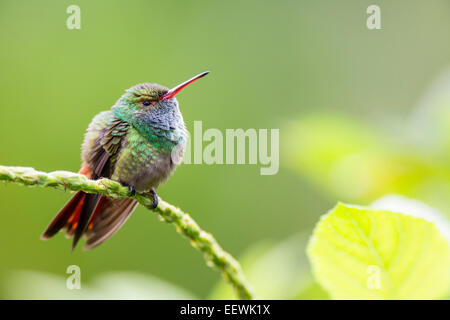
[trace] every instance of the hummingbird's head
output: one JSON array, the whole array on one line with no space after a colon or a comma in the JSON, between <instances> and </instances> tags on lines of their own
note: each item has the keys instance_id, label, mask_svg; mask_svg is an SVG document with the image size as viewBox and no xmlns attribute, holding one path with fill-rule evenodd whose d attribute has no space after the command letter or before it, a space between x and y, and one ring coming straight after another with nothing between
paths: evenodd
<instances>
[{"instance_id":1,"label":"hummingbird's head","mask_svg":"<svg viewBox=\"0 0 450 320\"><path fill-rule=\"evenodd\" d=\"M210 71L206 71L186 81L171 89L165 87L158 84L148 83L144 83L136 85L128 89L117 102L113 108L116 116L128 122L133 117L146 117L155 114L171 113L174 109L178 110L178 103L175 97L178 93L190 84L208 74Z\"/></svg>"},{"instance_id":2,"label":"hummingbird's head","mask_svg":"<svg viewBox=\"0 0 450 320\"><path fill-rule=\"evenodd\" d=\"M127 107L128 111L132 112L137 111L146 110L150 111L155 108L157 103L159 103L169 90L169 89L165 87L158 84L148 83L143 83L134 86L126 90L126 91L118 101L117 104Z\"/></svg>"}]
</instances>

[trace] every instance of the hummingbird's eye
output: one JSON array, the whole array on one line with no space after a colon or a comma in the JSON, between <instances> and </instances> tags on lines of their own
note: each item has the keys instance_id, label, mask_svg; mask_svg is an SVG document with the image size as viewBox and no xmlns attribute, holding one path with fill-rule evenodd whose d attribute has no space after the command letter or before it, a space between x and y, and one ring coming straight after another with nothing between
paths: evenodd
<instances>
[{"instance_id":1,"label":"hummingbird's eye","mask_svg":"<svg viewBox=\"0 0 450 320\"><path fill-rule=\"evenodd\" d=\"M144 100L143 102L142 100L142 105L148 107L146 106L150 106L152 103L152 102L148 100Z\"/></svg>"}]
</instances>

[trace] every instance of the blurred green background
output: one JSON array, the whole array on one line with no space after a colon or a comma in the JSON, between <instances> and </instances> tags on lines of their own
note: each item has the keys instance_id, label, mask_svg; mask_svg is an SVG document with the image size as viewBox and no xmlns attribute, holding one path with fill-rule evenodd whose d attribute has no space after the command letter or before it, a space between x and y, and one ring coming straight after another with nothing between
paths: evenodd
<instances>
[{"instance_id":1,"label":"blurred green background","mask_svg":"<svg viewBox=\"0 0 450 320\"><path fill-rule=\"evenodd\" d=\"M203 228L212 233L223 247L237 257L243 257L245 270L261 289L261 295L270 298L305 298L326 297L312 281L304 254L306 239L320 216L333 207L338 200L365 205L386 194L396 193L426 202L450 217L450 30L450 2L446 0L420 1L376 1L381 8L382 30L367 30L365 9L375 1L139 1L34 1L10 0L0 2L0 142L0 165L30 166L43 171L63 170L78 171L80 164L80 147L85 129L94 115L111 107L126 88L141 82L155 82L171 87L204 70L212 73L179 95L178 100L188 128L193 129L193 120L203 120L203 128L280 128L280 171L274 176L261 176L256 165L181 165L166 185L159 189L160 196L190 213ZM169 226L158 221L154 214L140 208L115 236L92 252L70 251L70 242L61 234L46 243L38 237L71 194L52 190L0 184L0 243L0 298L72 297L65 288L66 267L73 264L80 266L83 284L98 288L90 297L117 297L111 292L136 292L134 285L144 287L141 297L222 297L220 286L212 293L220 275L205 265L201 255ZM81 30L68 30L66 7L75 3L81 7ZM284 277L270 277L284 267ZM102 281L115 287L98 285Z\"/></svg>"}]
</instances>

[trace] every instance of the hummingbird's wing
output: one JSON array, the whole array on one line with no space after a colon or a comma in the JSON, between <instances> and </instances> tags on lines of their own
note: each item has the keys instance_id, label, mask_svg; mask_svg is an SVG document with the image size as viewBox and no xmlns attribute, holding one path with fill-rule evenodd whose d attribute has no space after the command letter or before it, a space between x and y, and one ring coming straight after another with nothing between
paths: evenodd
<instances>
[{"instance_id":1,"label":"hummingbird's wing","mask_svg":"<svg viewBox=\"0 0 450 320\"><path fill-rule=\"evenodd\" d=\"M96 179L102 177L110 178L118 155L122 146L124 145L126 136L129 128L129 124L117 118L113 118L104 129L99 132L99 136L96 140L90 152L90 155L88 161L89 165L92 169L92 179Z\"/></svg>"},{"instance_id":2,"label":"hummingbird's wing","mask_svg":"<svg viewBox=\"0 0 450 320\"><path fill-rule=\"evenodd\" d=\"M95 141L89 153L88 165L91 173L90 179L106 178L110 178L114 167L117 156L123 144L128 131L128 123L114 117L112 117L102 129L98 133L98 137ZM86 194L78 220L73 219L68 227L68 236L74 235L73 243L72 247L74 248L81 237L85 232L96 210L98 212L103 205L99 207L99 203L103 196L96 194Z\"/></svg>"},{"instance_id":3,"label":"hummingbird's wing","mask_svg":"<svg viewBox=\"0 0 450 320\"><path fill-rule=\"evenodd\" d=\"M87 241L84 249L92 249L110 238L123 224L134 210L137 204L135 200L127 198L123 199L115 199L95 194L90 194L79 191L73 197L61 210L43 233L42 239L50 238L63 228L67 229L67 237L74 236L72 248L74 248L83 234L86 235ZM129 127L127 123L115 118L108 112L103 112L94 118L89 127L83 146L83 166L79 172L94 180L103 177L109 178L114 170L117 157L125 143Z\"/></svg>"},{"instance_id":4,"label":"hummingbird's wing","mask_svg":"<svg viewBox=\"0 0 450 320\"><path fill-rule=\"evenodd\" d=\"M89 225L84 233L87 239L84 249L89 250L99 245L111 237L125 222L137 206L137 201L128 198L122 199L115 199L104 196L102 196L99 203L92 215ZM129 127L128 123L122 121L118 119L113 119L105 130L103 134L99 136L98 143L93 150L90 162L94 174L100 177L105 176L110 177L114 169L117 157L120 152L121 148L125 145Z\"/></svg>"}]
</instances>

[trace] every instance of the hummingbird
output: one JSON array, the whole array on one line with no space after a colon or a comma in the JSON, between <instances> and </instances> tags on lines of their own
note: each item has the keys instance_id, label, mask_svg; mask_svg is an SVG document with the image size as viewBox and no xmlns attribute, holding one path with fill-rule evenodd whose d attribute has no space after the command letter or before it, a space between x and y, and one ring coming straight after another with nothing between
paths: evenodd
<instances>
[{"instance_id":1,"label":"hummingbird","mask_svg":"<svg viewBox=\"0 0 450 320\"><path fill-rule=\"evenodd\" d=\"M181 162L187 139L186 127L175 96L186 87L210 72L205 71L171 89L152 83L142 83L129 88L108 111L104 111L96 115L88 127L82 146L82 165L79 173L90 179L109 178L128 187L132 196L137 192L151 194L154 209L158 204L157 187L167 180ZM66 237L73 237L72 250L74 249L82 236L86 236L85 250L89 250L99 245L111 237L126 221L137 206L137 201L130 198L116 199L98 194L90 194L79 190L62 208L43 233L40 239L47 240L63 229L67 230Z\"/></svg>"}]
</instances>

